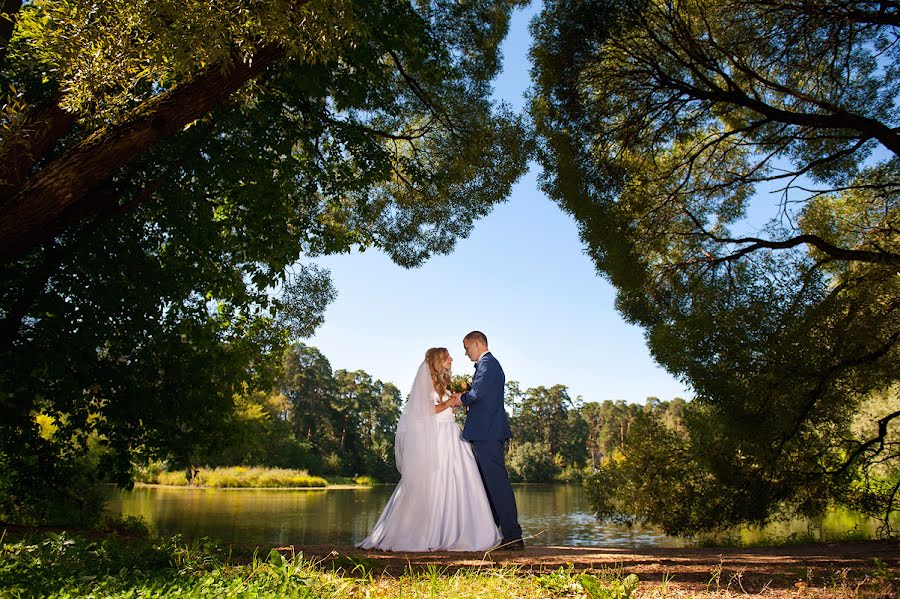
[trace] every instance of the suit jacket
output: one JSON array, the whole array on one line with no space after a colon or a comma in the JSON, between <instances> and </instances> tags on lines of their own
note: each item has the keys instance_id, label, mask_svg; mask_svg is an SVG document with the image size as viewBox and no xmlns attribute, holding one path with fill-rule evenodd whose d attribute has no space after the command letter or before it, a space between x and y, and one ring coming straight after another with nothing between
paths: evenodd
<instances>
[{"instance_id":1,"label":"suit jacket","mask_svg":"<svg viewBox=\"0 0 900 599\"><path fill-rule=\"evenodd\" d=\"M493 440L506 440L512 437L507 414L504 407L505 375L498 361L488 351L477 364L470 390L461 396L462 403L469 409L462 435L464 439L472 441Z\"/></svg>"}]
</instances>

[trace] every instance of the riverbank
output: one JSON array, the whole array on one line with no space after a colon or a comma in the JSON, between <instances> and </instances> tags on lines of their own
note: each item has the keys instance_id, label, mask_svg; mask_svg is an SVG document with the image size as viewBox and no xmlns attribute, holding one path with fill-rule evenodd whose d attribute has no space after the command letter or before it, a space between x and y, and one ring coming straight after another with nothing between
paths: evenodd
<instances>
[{"instance_id":1,"label":"riverbank","mask_svg":"<svg viewBox=\"0 0 900 599\"><path fill-rule=\"evenodd\" d=\"M179 597L227 596L264 597L392 597L405 596L538 598L543 597L722 597L754 595L769 597L896 597L900 588L900 545L877 541L750 549L705 548L691 549L661 548L619 549L576 547L527 547L524 551L505 553L394 553L363 551L345 545L285 545L274 547L235 544L219 545L203 541L186 543L178 538L153 538L136 535L84 534L12 527L0 532L0 596L156 596Z\"/></svg>"}]
</instances>

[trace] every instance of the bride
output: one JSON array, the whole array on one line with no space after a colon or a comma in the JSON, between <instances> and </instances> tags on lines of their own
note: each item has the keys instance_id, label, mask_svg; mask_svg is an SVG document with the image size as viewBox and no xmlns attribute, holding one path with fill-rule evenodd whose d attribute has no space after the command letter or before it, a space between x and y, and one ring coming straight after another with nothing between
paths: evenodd
<instances>
[{"instance_id":1,"label":"bride","mask_svg":"<svg viewBox=\"0 0 900 599\"><path fill-rule=\"evenodd\" d=\"M462 439L460 430L454 419L448 388L452 360L446 348L431 348L426 353L397 426L395 442L396 462L401 478L370 535L357 547L393 551L485 551L494 547L501 540L470 444Z\"/></svg>"}]
</instances>

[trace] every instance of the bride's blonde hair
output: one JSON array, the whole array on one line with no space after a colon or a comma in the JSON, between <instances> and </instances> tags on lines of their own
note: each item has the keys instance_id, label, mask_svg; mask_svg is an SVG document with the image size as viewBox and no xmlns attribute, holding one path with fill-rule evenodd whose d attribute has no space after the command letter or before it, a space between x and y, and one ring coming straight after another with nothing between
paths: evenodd
<instances>
[{"instance_id":1,"label":"bride's blonde hair","mask_svg":"<svg viewBox=\"0 0 900 599\"><path fill-rule=\"evenodd\" d=\"M449 387L451 379L451 372L449 368L444 368L442 363L449 354L448 349L441 347L427 349L425 356L425 360L428 366L435 390L439 397L443 397Z\"/></svg>"}]
</instances>

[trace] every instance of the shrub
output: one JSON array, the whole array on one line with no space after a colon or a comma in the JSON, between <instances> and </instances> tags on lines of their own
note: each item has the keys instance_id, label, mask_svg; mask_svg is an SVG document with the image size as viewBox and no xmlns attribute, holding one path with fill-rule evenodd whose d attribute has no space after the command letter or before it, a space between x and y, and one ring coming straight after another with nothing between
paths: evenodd
<instances>
[{"instance_id":1,"label":"shrub","mask_svg":"<svg viewBox=\"0 0 900 599\"><path fill-rule=\"evenodd\" d=\"M550 452L549 448L545 443L537 442L525 442L512 445L507 453L506 460L511 480L518 482L552 482L559 471L556 461Z\"/></svg>"},{"instance_id":2,"label":"shrub","mask_svg":"<svg viewBox=\"0 0 900 599\"><path fill-rule=\"evenodd\" d=\"M100 523L105 494L92 464L83 456L73 457L62 452L51 442L38 438L35 445L27 450L17 451L14 457L0 451L0 519L12 523L31 525L67 526L81 528L92 528Z\"/></svg>"}]
</instances>

